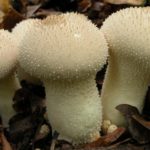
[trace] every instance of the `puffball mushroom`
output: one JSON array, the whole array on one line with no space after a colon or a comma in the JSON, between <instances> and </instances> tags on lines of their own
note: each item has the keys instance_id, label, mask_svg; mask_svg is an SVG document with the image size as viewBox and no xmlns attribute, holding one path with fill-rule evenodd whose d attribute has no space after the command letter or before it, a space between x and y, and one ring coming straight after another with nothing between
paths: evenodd
<instances>
[{"instance_id":1,"label":"puffball mushroom","mask_svg":"<svg viewBox=\"0 0 150 150\"><path fill-rule=\"evenodd\" d=\"M16 38L18 42L18 43L22 41L23 37L26 36L26 33L31 25L32 24L36 22L39 23L39 19L26 19L28 20L24 20L16 25L13 29L12 32ZM29 74L24 71L23 68L22 69L18 63L17 70L17 74L19 81L26 80L32 83L37 84L41 84L43 83L39 80L41 79L36 78Z\"/></svg>"},{"instance_id":2,"label":"puffball mushroom","mask_svg":"<svg viewBox=\"0 0 150 150\"><path fill-rule=\"evenodd\" d=\"M93 24L84 16L80 14L74 13L65 13L67 14L56 15L50 16L41 22L41 24L35 24L30 26L30 28L21 43L21 48L20 55L19 59L21 67L27 72L32 75L39 78L44 82L46 90L47 104L48 113L49 119L53 129L60 133L60 135L76 144L87 142L90 142L98 138L102 120L102 113L101 102L96 85L95 79L96 73L105 64L108 53L107 43L103 35L97 27Z\"/></svg>"},{"instance_id":3,"label":"puffball mushroom","mask_svg":"<svg viewBox=\"0 0 150 150\"><path fill-rule=\"evenodd\" d=\"M150 29L150 8L128 8L119 11L111 15L103 24L101 29L108 43L109 49L109 54L108 67L106 73L102 90L102 94L101 96L103 107L104 119L109 120L114 124L122 126L126 125L124 118L115 108L118 104L128 104L132 105L136 107L141 111L142 111L145 96L148 89L148 86L150 82L150 76L149 72L150 66L150 35L149 37Z\"/></svg>"},{"instance_id":4,"label":"puffball mushroom","mask_svg":"<svg viewBox=\"0 0 150 150\"><path fill-rule=\"evenodd\" d=\"M10 118L14 113L14 111L12 107L12 102L13 96L15 92L20 86L18 81L15 75L14 71L17 64L18 56L18 48L17 43L14 36L12 34L5 30L0 30L0 68L0 114L2 117L3 122L4 126L6 126L8 125L8 121Z\"/></svg>"}]
</instances>

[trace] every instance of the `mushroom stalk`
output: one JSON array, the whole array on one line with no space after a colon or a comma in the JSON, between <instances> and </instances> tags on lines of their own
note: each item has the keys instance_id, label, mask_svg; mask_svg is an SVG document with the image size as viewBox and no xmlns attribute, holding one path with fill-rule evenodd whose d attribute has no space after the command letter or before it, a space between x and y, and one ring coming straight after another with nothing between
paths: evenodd
<instances>
[{"instance_id":1,"label":"mushroom stalk","mask_svg":"<svg viewBox=\"0 0 150 150\"><path fill-rule=\"evenodd\" d=\"M10 118L11 117L12 117L15 112L14 111L12 105L12 100L15 92L19 87L20 89L20 86L15 74L13 74L11 75L6 77L0 80L0 99L1 103L0 108L0 115L2 116L3 124L4 126L8 126L8 122Z\"/></svg>"},{"instance_id":2,"label":"mushroom stalk","mask_svg":"<svg viewBox=\"0 0 150 150\"><path fill-rule=\"evenodd\" d=\"M95 76L91 76L90 78L85 79L81 79L69 81L54 81L50 80L44 82L45 84L47 96L47 106L49 106L48 113L48 117L49 115L50 122L54 130L59 131L60 135L74 142L74 144L79 143L77 144L84 142L92 141L99 137L99 133L101 125L102 116L101 107L101 103L96 85L94 81Z\"/></svg>"},{"instance_id":3,"label":"mushroom stalk","mask_svg":"<svg viewBox=\"0 0 150 150\"><path fill-rule=\"evenodd\" d=\"M139 65L139 70L135 67L137 64L137 62L133 62L133 59L123 58L118 61L118 57L116 56L111 57L111 54L110 56L109 63L106 74L103 87L102 94L102 104L105 108L103 111L104 119L109 119L114 123L121 126L126 125L124 117L115 108L117 105L122 104L129 104L136 107L140 110L141 112L144 104L144 98L146 94L146 92L148 88L149 78L149 74L143 76L143 73L145 69L144 64L140 66L140 62Z\"/></svg>"}]
</instances>

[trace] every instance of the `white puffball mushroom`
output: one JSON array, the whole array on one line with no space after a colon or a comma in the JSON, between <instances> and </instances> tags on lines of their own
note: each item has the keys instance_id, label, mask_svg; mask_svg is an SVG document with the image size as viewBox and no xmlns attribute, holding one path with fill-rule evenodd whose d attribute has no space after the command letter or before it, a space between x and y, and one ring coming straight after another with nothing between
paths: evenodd
<instances>
[{"instance_id":1,"label":"white puffball mushroom","mask_svg":"<svg viewBox=\"0 0 150 150\"><path fill-rule=\"evenodd\" d=\"M97 71L105 64L108 53L107 43L101 31L84 16L80 14L74 13L67 13L63 14L54 16L50 16L41 22L41 24L35 24L30 26L30 29L22 41L21 46L21 50L19 59L21 67L27 72L41 79L45 83L47 102L48 116L53 129L60 133L60 135L70 140L75 144L90 142L96 140L100 136L99 133L101 127L102 117L102 113L101 102L96 85L95 79Z\"/></svg>"},{"instance_id":2,"label":"white puffball mushroom","mask_svg":"<svg viewBox=\"0 0 150 150\"><path fill-rule=\"evenodd\" d=\"M105 134L107 134L107 131L110 125L111 125L111 121L109 120L103 120L102 125L102 132Z\"/></svg>"},{"instance_id":3,"label":"white puffball mushroom","mask_svg":"<svg viewBox=\"0 0 150 150\"><path fill-rule=\"evenodd\" d=\"M8 125L8 120L14 115L14 111L12 107L12 100L15 92L19 87L20 89L19 81L18 81L14 72L17 65L18 59L18 47L17 42L12 34L5 30L0 30L0 68L0 114L2 117L4 127Z\"/></svg>"},{"instance_id":4,"label":"white puffball mushroom","mask_svg":"<svg viewBox=\"0 0 150 150\"><path fill-rule=\"evenodd\" d=\"M101 97L103 106L104 120L111 120L112 123L122 126L127 125L123 116L119 111L114 108L120 104L128 104L137 107L140 112L141 112L143 108L144 100L150 81L150 76L149 72L150 66L150 34L149 36L150 30L150 8L128 8L119 11L113 14L105 20L101 29L108 43L109 49L109 54L108 67L106 73L102 90L102 94Z\"/></svg>"},{"instance_id":5,"label":"white puffball mushroom","mask_svg":"<svg viewBox=\"0 0 150 150\"><path fill-rule=\"evenodd\" d=\"M115 129L116 131L118 127L116 125L112 124L108 127L107 132L107 134L109 134L115 131Z\"/></svg>"},{"instance_id":6,"label":"white puffball mushroom","mask_svg":"<svg viewBox=\"0 0 150 150\"><path fill-rule=\"evenodd\" d=\"M103 120L102 125L102 131L104 135L106 135L115 131L118 127L114 124L112 124L110 120Z\"/></svg>"},{"instance_id":7,"label":"white puffball mushroom","mask_svg":"<svg viewBox=\"0 0 150 150\"><path fill-rule=\"evenodd\" d=\"M25 20L24 20L19 23L13 28L12 33L16 38L18 42L18 43L22 43L21 42L24 37L25 35L26 37L26 33L31 25L31 24L38 23L36 24L40 23L39 20L40 19L27 19ZM19 81L26 80L30 82L36 84L40 84L41 86L42 82L39 80L41 79L36 78L24 71L24 69L20 67L20 66L18 63L17 70L17 76L19 80Z\"/></svg>"}]
</instances>

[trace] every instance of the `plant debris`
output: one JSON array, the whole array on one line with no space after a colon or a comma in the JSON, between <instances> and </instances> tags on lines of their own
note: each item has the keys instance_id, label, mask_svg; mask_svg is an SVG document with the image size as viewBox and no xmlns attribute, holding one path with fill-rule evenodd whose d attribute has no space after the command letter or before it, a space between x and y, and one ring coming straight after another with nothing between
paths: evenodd
<instances>
[{"instance_id":1,"label":"plant debris","mask_svg":"<svg viewBox=\"0 0 150 150\"><path fill-rule=\"evenodd\" d=\"M124 104L120 104L122 105L117 106L117 109L124 115L126 120L128 124L128 128L130 133L131 134L133 139L134 139L140 144L145 144L150 142L150 130L147 128L148 124L147 124L148 122L143 119L145 118L142 118L142 114L141 116L137 108L130 105Z\"/></svg>"},{"instance_id":2,"label":"plant debris","mask_svg":"<svg viewBox=\"0 0 150 150\"><path fill-rule=\"evenodd\" d=\"M145 0L103 0L106 2L113 4L125 4L138 5L136 6L140 5L140 6L145 4Z\"/></svg>"},{"instance_id":3,"label":"plant debris","mask_svg":"<svg viewBox=\"0 0 150 150\"><path fill-rule=\"evenodd\" d=\"M98 140L93 142L89 144L84 145L85 148L92 148L104 146L107 146L111 144L119 139L119 137L123 135L124 132L125 134L125 128L119 128L117 129L113 132L104 136L99 138Z\"/></svg>"}]
</instances>

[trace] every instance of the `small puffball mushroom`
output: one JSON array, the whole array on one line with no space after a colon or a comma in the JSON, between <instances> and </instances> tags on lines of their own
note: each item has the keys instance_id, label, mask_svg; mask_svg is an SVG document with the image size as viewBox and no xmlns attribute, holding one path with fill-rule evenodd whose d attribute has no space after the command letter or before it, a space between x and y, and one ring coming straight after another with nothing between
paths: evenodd
<instances>
[{"instance_id":1,"label":"small puffball mushroom","mask_svg":"<svg viewBox=\"0 0 150 150\"><path fill-rule=\"evenodd\" d=\"M32 24L36 22L38 24L39 22L40 24L39 19L28 19L26 20L25 20L19 23L13 28L12 32L17 39L17 40L19 44L22 40L25 35L26 37L26 33L31 25ZM19 81L26 80L32 83L37 84L41 84L43 83L39 80L41 79L36 78L29 74L24 71L23 68L22 69L18 63L17 70L17 76L19 80Z\"/></svg>"},{"instance_id":2,"label":"small puffball mushroom","mask_svg":"<svg viewBox=\"0 0 150 150\"><path fill-rule=\"evenodd\" d=\"M103 120L102 125L102 132L105 134L107 134L107 131L110 125L111 125L111 121L109 120Z\"/></svg>"},{"instance_id":3,"label":"small puffball mushroom","mask_svg":"<svg viewBox=\"0 0 150 150\"><path fill-rule=\"evenodd\" d=\"M61 136L71 141L75 144L90 142L98 138L102 120L102 112L101 103L95 81L96 73L105 64L108 53L106 41L103 35L97 27L93 24L84 16L79 14L73 13L67 13L65 14L50 16L41 22L41 24L36 24L30 26L28 32L24 38L21 43L21 50L19 59L21 67L27 72L36 77L40 78L44 82L46 90L47 102L48 116L53 129L60 133Z\"/></svg>"},{"instance_id":4,"label":"small puffball mushroom","mask_svg":"<svg viewBox=\"0 0 150 150\"><path fill-rule=\"evenodd\" d=\"M3 122L4 126L6 126L8 125L8 121L10 118L14 113L14 111L12 107L12 102L13 96L15 92L19 87L20 89L19 81L18 81L14 72L17 65L18 57L18 46L14 36L10 33L9 32L4 30L0 30L0 68L0 114L2 117Z\"/></svg>"},{"instance_id":5,"label":"small puffball mushroom","mask_svg":"<svg viewBox=\"0 0 150 150\"><path fill-rule=\"evenodd\" d=\"M114 108L120 104L127 104L132 105L138 108L141 113L142 110L145 96L148 89L148 86L150 82L150 76L149 72L150 66L150 34L149 36L150 30L150 8L128 8L119 11L111 15L103 24L101 30L104 34L108 43L109 47L109 54L110 56L108 62L108 67L107 69L101 96L103 107L104 119L112 120L110 121L119 126L126 125L123 115L119 111Z\"/></svg>"},{"instance_id":6,"label":"small puffball mushroom","mask_svg":"<svg viewBox=\"0 0 150 150\"><path fill-rule=\"evenodd\" d=\"M107 134L109 134L115 131L118 127L116 125L112 124L108 127Z\"/></svg>"},{"instance_id":7,"label":"small puffball mushroom","mask_svg":"<svg viewBox=\"0 0 150 150\"><path fill-rule=\"evenodd\" d=\"M103 120L102 127L102 131L104 135L111 133L117 129L118 127L114 124L112 124L110 120Z\"/></svg>"}]
</instances>

